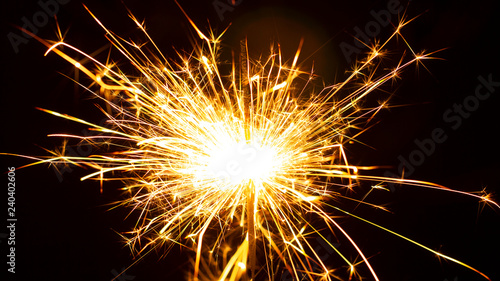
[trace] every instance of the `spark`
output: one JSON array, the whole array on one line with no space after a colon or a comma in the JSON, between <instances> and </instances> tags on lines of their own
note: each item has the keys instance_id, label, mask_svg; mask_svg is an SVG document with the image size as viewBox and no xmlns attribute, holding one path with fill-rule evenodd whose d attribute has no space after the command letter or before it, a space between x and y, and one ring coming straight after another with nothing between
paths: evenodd
<instances>
[{"instance_id":1,"label":"spark","mask_svg":"<svg viewBox=\"0 0 500 281\"><path fill-rule=\"evenodd\" d=\"M167 60L147 33L143 23L131 17L154 48L147 51L145 45L127 41L110 31L87 9L106 34L111 43L130 63L142 77L139 81L127 75L112 63L103 63L62 40L53 44L25 31L48 47L46 54L55 53L87 75L101 91L112 93L118 101L95 94L115 113L103 112L109 120L107 126L93 124L79 118L45 109L41 111L91 127L102 135L89 137L59 134L53 136L76 138L96 146L110 147L108 153L79 157L65 156L63 150L50 152L53 156L45 158L27 157L38 161L27 165L68 163L90 167L96 171L81 178L101 181L113 179L123 181L130 198L119 204L131 206L139 215L137 226L126 235L126 244L141 254L162 245L175 243L193 250L195 254L192 280L254 280L261 275L272 281L281 266L298 281L302 275L305 280L330 280L338 278L336 271L325 265L311 243L311 238L321 237L347 265L349 277L360 277L357 267L366 266L374 280L379 279L367 256L334 217L333 213L346 215L383 230L450 261L464 266L489 279L475 268L332 204L336 200L347 199L383 210L386 208L360 200L341 195L342 189L353 190L360 181L376 182L370 190L387 190L383 183L392 182L452 192L473 197L499 208L489 195L478 195L450 189L440 185L422 181L363 175L364 171L378 168L350 165L344 146L356 138L350 135L353 130L360 128L382 109L388 107L386 100L373 109L360 106L363 99L394 79L407 67L431 58L432 53L415 53L401 33L401 28L414 19L400 21L391 38L373 46L365 59L358 62L344 81L316 92L307 86L313 77L312 73L302 70L299 65L301 42L290 65L286 64L279 49L263 61L254 61L246 55L246 44L243 53L245 69L239 70L238 63L233 61L230 74L221 74L218 61L221 36L203 33L182 9L201 41L190 55L179 55L180 61ZM379 67L381 60L388 55L384 48L395 37L403 39L412 54L401 57L397 67L383 72ZM357 253L362 261L351 261L325 238L310 220L320 220L333 232L343 237ZM86 61L75 61L61 46L84 56ZM223 245L237 245L231 249ZM256 258L264 252L264 259Z\"/></svg>"}]
</instances>

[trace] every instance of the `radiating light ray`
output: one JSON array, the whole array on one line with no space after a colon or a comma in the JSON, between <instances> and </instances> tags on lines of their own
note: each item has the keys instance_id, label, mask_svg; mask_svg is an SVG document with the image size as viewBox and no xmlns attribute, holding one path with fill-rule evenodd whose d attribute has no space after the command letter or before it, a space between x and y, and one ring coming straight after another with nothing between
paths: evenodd
<instances>
[{"instance_id":1,"label":"radiating light ray","mask_svg":"<svg viewBox=\"0 0 500 281\"><path fill-rule=\"evenodd\" d=\"M55 53L87 75L101 92L112 93L119 101L97 95L114 114L102 110L108 119L108 126L97 125L76 117L46 109L39 109L47 113L88 126L99 132L99 136L87 137L61 133L49 136L77 139L98 147L110 147L107 153L81 157L67 156L63 151L50 151L51 157L25 157L36 162L27 165L64 163L91 167L94 171L81 178L102 181L114 179L123 181L130 198L118 204L132 207L139 217L135 228L123 236L130 248L142 254L166 244L168 249L174 244L191 249L195 252L192 280L251 280L264 275L271 281L283 267L298 281L304 275L307 280L329 280L340 278L321 259L311 242L312 237L321 237L348 266L349 278L361 278L356 268L365 265L374 280L379 279L367 256L332 214L325 211L326 207L374 226L416 245L441 257L470 269L488 279L483 273L464 263L334 205L333 201L344 199L385 210L383 206L377 205L342 194L343 190L351 191L365 181L377 183L371 189L384 189L383 182L398 183L467 195L498 208L490 194L480 195L451 189L438 184L422 181L364 175L363 172L380 168L376 166L357 166L350 164L344 146L366 130L367 125L379 111L388 106L386 101L373 108L359 106L366 97L398 77L405 68L431 58L433 53L416 53L401 33L401 28L413 20L403 17L393 34L384 42L371 46L368 55L357 63L345 80L315 93L308 88L314 75L301 69L299 61L303 40L299 45L290 65L284 62L279 48L262 62L251 60L245 41L240 62L233 61L230 73L220 74L218 58L221 35L203 33L181 8L202 42L196 44L193 52L186 55L179 53L179 60L167 59L147 32L143 22L129 14L154 49L148 51L144 44L126 40L110 31L85 7L106 33L107 38L119 53L129 61L139 75L129 76L113 62L102 63L83 51L63 41L51 43L23 30L49 48L45 54ZM315 226L315 220L321 221L331 231L345 238L360 257L361 261L351 261L328 241ZM401 55L398 64L391 70L380 70L379 63L386 54L386 45L394 38L402 38L410 53ZM84 56L85 60L75 61L62 47ZM257 255L265 252L265 264L260 264Z\"/></svg>"}]
</instances>

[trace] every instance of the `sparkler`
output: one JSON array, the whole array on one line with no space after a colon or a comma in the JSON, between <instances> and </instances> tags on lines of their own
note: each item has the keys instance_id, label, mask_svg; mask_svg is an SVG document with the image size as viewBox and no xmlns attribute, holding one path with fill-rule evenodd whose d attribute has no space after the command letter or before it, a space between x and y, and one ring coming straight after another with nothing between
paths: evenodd
<instances>
[{"instance_id":1,"label":"sparkler","mask_svg":"<svg viewBox=\"0 0 500 281\"><path fill-rule=\"evenodd\" d=\"M354 69L344 81L314 93L311 86L314 74L302 70L299 65L300 45L291 63L283 61L279 47L265 60L252 60L244 44L240 63L233 62L229 73L221 73L219 59L221 36L203 32L187 17L200 39L191 54L179 54L179 62L165 58L140 22L131 14L132 19L146 36L153 48L148 50L143 44L125 40L109 30L90 12L115 48L134 66L141 79L127 75L112 63L103 63L63 41L52 43L30 34L48 47L47 54L56 53L91 78L94 87L114 98L106 98L94 92L111 110L102 110L109 120L107 126L100 126L75 117L44 109L48 113L89 126L102 134L90 137L62 134L50 135L75 138L99 147L109 147L109 153L74 158L54 151L52 157L40 158L30 165L68 163L87 166L96 170L81 179L94 179L102 182L115 179L125 182L123 190L130 194L130 198L119 204L130 206L140 215L136 227L126 235L126 243L140 254L163 245L170 247L177 244L195 250L193 280L275 280L283 268L296 280L331 280L337 278L337 271L323 262L311 243L311 238L322 237L347 264L349 279L358 277L357 266L366 266L375 281L379 279L368 258L334 217L332 213L345 215L375 226L425 249L444 259L460 264L489 279L486 275L466 264L336 206L334 200L357 200L343 195L344 190L352 190L362 181L375 182L374 188L384 188L384 183L391 182L447 191L474 197L486 203L499 207L488 195L478 195L450 189L437 184L413 180L372 176L362 172L378 168L374 166L354 166L349 163L344 146L357 137L350 132L360 129L387 105L387 101L374 108L362 108L361 101L383 85L394 80L407 67L432 58L432 53L415 53L404 39L400 30L412 20L401 20L393 33L386 41L371 47L366 58L358 62ZM347 241L361 258L362 263L353 262L331 245L313 224L314 220L323 223L326 228ZM409 51L392 70L380 71L380 62L386 54L386 44L396 37L403 39ZM69 56L68 52L76 52L91 62L85 64ZM360 204L383 208L360 199ZM229 244L238 245L230 250Z\"/></svg>"}]
</instances>

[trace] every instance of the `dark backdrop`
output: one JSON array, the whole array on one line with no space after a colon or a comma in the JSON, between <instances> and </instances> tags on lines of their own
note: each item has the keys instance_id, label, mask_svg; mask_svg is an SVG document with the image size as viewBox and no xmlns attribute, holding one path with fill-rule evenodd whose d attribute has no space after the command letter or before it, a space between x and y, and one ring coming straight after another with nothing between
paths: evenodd
<instances>
[{"instance_id":1,"label":"dark backdrop","mask_svg":"<svg viewBox=\"0 0 500 281\"><path fill-rule=\"evenodd\" d=\"M402 31L415 51L447 49L436 54L441 60L425 61L425 67L407 69L395 85L384 89L394 94L391 105L405 105L385 110L376 117L377 124L358 139L370 146L354 144L347 147L352 163L359 165L387 165L395 168L381 169L376 173L399 176L398 165L414 157L413 165L405 167L411 178L439 183L458 190L499 192L499 151L497 142L499 87L492 86L490 95L482 100L474 100L475 90L480 83L478 76L500 82L499 59L499 21L495 1L409 1L401 1L409 17L421 15ZM16 279L6 280L110 280L135 261L116 233L129 230L134 221L124 220L128 210L109 210L108 204L120 199L119 184L105 184L102 194L97 183L78 180L89 171L72 166L59 175L49 166L37 166L16 171ZM49 115L34 108L39 107L73 115L94 122L102 119L89 95L60 73L74 78L73 67L54 54L43 57L46 48L33 39L22 39L21 43L11 43L22 34L12 25L23 25L25 20L33 21L34 14L38 16L37 36L47 39L57 39L55 21L51 18L44 24L43 9L36 1L10 1L2 4L2 134L0 151L29 155L46 155L42 148L54 149L61 143L61 139L47 138L47 134L65 132L78 133L87 132L85 127ZM230 25L223 42L229 55L231 49L239 50L239 40L248 37L251 54L266 53L272 41L279 41L285 58L291 58L301 38L305 39L302 56L304 67L312 67L326 84L342 81L352 64L342 51L341 44L353 45L357 28L364 29L375 22L374 13L387 9L387 1L237 1L231 8L226 0L180 1L189 16L205 31L208 24L218 33ZM415 187L394 186L390 192L379 192L368 199L387 204L393 213L364 208L356 209L358 214L471 265L484 272L494 280L500 280L498 265L500 219L498 210L480 205L475 199L455 194ZM438 258L432 254L390 234L347 218L341 222L368 255L382 280L436 280L482 280L480 276L469 270ZM126 4L139 19L145 19L150 34L167 56L175 55L174 48L189 50L192 31L187 21L173 1L125 0ZM62 1L58 5L57 17L62 31L68 31L65 40L90 54L107 43L103 32L77 0ZM190 253L174 248L168 256L161 259L161 253L152 253L126 270L119 280L181 280L189 266ZM121 1L83 1L108 28L126 37L133 37L136 31ZM446 140L438 144L420 162L417 142L430 138L434 130L443 130ZM12 166L19 167L30 162L22 158L1 156L2 169ZM392 32L393 26L389 26L371 32L382 40ZM2 261L6 258L7 229L1 228ZM356 257L355 251L345 243L339 247L351 260ZM462 115L448 112L465 102L469 109ZM392 44L397 51L404 50L404 43ZM370 185L359 186L359 194L364 194ZM229 9L217 12L215 6ZM392 23L397 22L397 16L392 14ZM82 148L75 153L89 153ZM2 274L7 271L3 261Z\"/></svg>"}]
</instances>

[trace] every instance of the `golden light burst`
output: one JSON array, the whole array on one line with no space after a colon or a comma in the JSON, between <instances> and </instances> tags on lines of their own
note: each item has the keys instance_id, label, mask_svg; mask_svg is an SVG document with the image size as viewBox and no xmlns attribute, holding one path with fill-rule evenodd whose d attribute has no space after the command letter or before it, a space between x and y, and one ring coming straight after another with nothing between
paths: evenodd
<instances>
[{"instance_id":1,"label":"golden light burst","mask_svg":"<svg viewBox=\"0 0 500 281\"><path fill-rule=\"evenodd\" d=\"M343 82L314 91L312 72L302 70L299 63L300 45L291 61L283 59L279 48L271 49L271 55L264 59L251 59L245 46L240 61L234 58L229 72L223 74L219 60L221 36L203 32L188 18L199 38L191 53L180 53L177 60L165 58L147 32L143 24L131 16L148 40L147 44L125 40L109 30L90 12L115 48L136 69L134 74L124 73L114 62L103 63L64 41L49 42L32 35L49 48L47 54L56 53L89 77L94 83L90 86L110 110L102 110L109 120L105 127L75 117L44 109L48 113L86 125L102 134L90 137L61 134L51 136L75 138L95 146L108 149L108 153L77 158L53 151L51 157L41 158L29 165L45 163L55 164L68 163L89 167L96 170L82 178L101 181L119 180L124 182L129 199L119 204L129 206L140 216L135 229L124 235L127 244L140 254L163 245L167 248L177 245L192 249L195 253L191 280L280 280L279 275L286 271L295 280L332 280L338 278L338 269L324 263L311 243L311 239L321 237L347 265L349 279L361 278L356 271L359 266L366 267L375 281L379 279L367 256L337 221L336 216L342 215L365 222L419 246L444 259L457 263L474 271L488 279L486 275L466 264L336 206L335 200L356 200L345 195L345 191L358 187L360 182L369 181L373 189L384 189L384 183L392 182L465 194L497 207L489 195L466 193L428 182L396 178L376 177L363 172L378 167L350 165L344 147L363 131L368 121L387 105L387 100L375 107L365 108L361 102L381 86L397 78L403 69L431 58L432 53L415 53L400 32L410 21L403 18L387 40L371 47L366 57L358 62ZM381 66L387 44L395 38L403 39L407 47L406 54L400 55L398 64L389 70ZM315 222L348 242L360 257L360 261L352 261L339 251L321 233ZM70 53L85 57L85 62L74 59ZM359 203L385 209L360 199Z\"/></svg>"}]
</instances>

